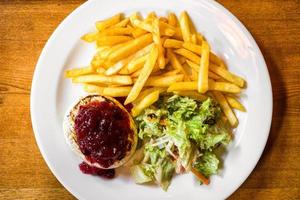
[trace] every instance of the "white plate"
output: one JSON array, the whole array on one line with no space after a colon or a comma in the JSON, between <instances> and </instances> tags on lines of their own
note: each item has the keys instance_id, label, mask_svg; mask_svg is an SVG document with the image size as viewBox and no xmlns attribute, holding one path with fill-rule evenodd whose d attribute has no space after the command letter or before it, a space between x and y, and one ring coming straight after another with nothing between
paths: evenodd
<instances>
[{"instance_id":1,"label":"white plate","mask_svg":"<svg viewBox=\"0 0 300 200\"><path fill-rule=\"evenodd\" d=\"M112 0L108 1L102 0L93 0L85 3L77 9L62 22L49 39L38 61L34 75L32 86L31 101L31 116L36 139L41 152L49 167L58 180L74 195L80 199L182 199L224 199L234 192L245 180L254 168L262 153L267 140L271 122L272 108L272 96L270 80L265 62L259 48L250 34L242 24L228 11L217 3L211 0L142 0ZM69 106L83 94L82 89L71 84L71 81L63 78L63 71L68 68L81 66L89 64L94 51L93 45L86 44L79 39L83 34L94 29L93 25L95 21L111 16L118 12L131 13L138 10L143 14L155 10L158 14L165 15L169 10L178 13L183 10L187 10L198 28L206 37L214 51L225 60L231 70L244 77L249 84L242 96L242 101L248 111L247 113L237 113L240 123L235 133L235 137L224 157L224 167L219 176L212 176L210 186L200 186L191 174L176 176L167 192L163 192L159 187L136 185L130 177L121 175L112 180L104 180L100 178L82 174L78 168L80 160L70 149L65 141L62 129L63 116Z\"/></svg>"}]
</instances>

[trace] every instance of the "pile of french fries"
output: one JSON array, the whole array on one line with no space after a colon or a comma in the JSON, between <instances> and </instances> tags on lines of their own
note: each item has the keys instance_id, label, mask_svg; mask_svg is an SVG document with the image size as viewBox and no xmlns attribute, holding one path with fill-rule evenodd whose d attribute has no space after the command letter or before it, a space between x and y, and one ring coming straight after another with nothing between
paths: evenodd
<instances>
[{"instance_id":1,"label":"pile of french fries","mask_svg":"<svg viewBox=\"0 0 300 200\"><path fill-rule=\"evenodd\" d=\"M96 43L97 52L94 56L89 66L67 70L64 75L68 78L71 78L73 83L79 83L83 85L83 89L89 93L97 93L103 95L114 97L126 97L125 104L133 103L132 115L137 116L146 108L158 100L160 94L164 92L173 93L200 99L204 99L208 96L214 97L219 103L230 124L234 127L238 126L238 121L232 109L237 109L242 111L246 111L244 107L238 100L238 95L246 85L246 81L241 77L230 72L222 60L212 52L208 43L202 35L196 29L186 11L179 14L179 20L173 12L168 13L167 17L159 17L153 12L149 13L145 19L137 12L127 17L120 13L105 20L96 22L96 31L82 35L82 40L91 43Z\"/></svg>"}]
</instances>

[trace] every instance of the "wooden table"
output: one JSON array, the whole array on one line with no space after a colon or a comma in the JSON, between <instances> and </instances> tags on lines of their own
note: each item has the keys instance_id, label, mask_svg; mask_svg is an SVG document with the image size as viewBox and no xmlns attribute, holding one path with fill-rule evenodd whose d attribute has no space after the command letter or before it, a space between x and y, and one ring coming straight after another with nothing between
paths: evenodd
<instances>
[{"instance_id":1,"label":"wooden table","mask_svg":"<svg viewBox=\"0 0 300 200\"><path fill-rule=\"evenodd\" d=\"M31 80L35 65L41 51L50 35L61 21L72 11L84 1L80 0L50 0L46 1L38 0L11 1L1 0L0 5L0 134L0 199L73 199L72 195L62 187L47 167L37 147L33 134L29 109ZM274 99L274 110L272 127L268 143L263 155L254 171L241 187L229 199L300 199L300 78L300 0L278 0L221 0L220 2L239 18L251 32L259 45L265 57L272 80Z\"/></svg>"}]
</instances>

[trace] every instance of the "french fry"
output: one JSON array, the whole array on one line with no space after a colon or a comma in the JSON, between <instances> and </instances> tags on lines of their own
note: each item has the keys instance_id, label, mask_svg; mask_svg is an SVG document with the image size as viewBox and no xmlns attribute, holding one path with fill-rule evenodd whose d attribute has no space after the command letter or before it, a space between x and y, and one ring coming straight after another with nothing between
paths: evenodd
<instances>
[{"instance_id":1,"label":"french fry","mask_svg":"<svg viewBox=\"0 0 300 200\"><path fill-rule=\"evenodd\" d=\"M202 101L206 100L208 97L205 95L197 93L199 92L193 91L174 91L173 93L178 95L181 96L187 96L194 99Z\"/></svg>"},{"instance_id":2,"label":"french fry","mask_svg":"<svg viewBox=\"0 0 300 200\"><path fill-rule=\"evenodd\" d=\"M166 91L166 88L158 87L150 87L152 88L148 88L140 92L139 96L136 99L136 100L132 103L137 104L148 95L153 92L155 91L159 91L159 93L162 93Z\"/></svg>"},{"instance_id":3,"label":"french fry","mask_svg":"<svg viewBox=\"0 0 300 200\"><path fill-rule=\"evenodd\" d=\"M191 80L193 81L197 81L198 79L198 72L192 68L191 71Z\"/></svg>"},{"instance_id":4,"label":"french fry","mask_svg":"<svg viewBox=\"0 0 300 200\"><path fill-rule=\"evenodd\" d=\"M154 45L150 53L149 57L148 57L144 66L141 70L141 72L137 80L134 84L131 90L124 103L126 105L134 101L138 96L140 92L144 86L153 69L155 66L158 56L158 47L155 45Z\"/></svg>"},{"instance_id":5,"label":"french fry","mask_svg":"<svg viewBox=\"0 0 300 200\"><path fill-rule=\"evenodd\" d=\"M183 48L181 48L174 51L177 54L181 55L186 58L194 62L195 63L200 63L200 57L192 52Z\"/></svg>"},{"instance_id":6,"label":"french fry","mask_svg":"<svg viewBox=\"0 0 300 200\"><path fill-rule=\"evenodd\" d=\"M167 23L160 21L159 24L161 35L168 36L172 36L176 33L176 29Z\"/></svg>"},{"instance_id":7,"label":"french fry","mask_svg":"<svg viewBox=\"0 0 300 200\"><path fill-rule=\"evenodd\" d=\"M222 78L213 72L209 71L208 73L208 77L214 80L219 80Z\"/></svg>"},{"instance_id":8,"label":"french fry","mask_svg":"<svg viewBox=\"0 0 300 200\"><path fill-rule=\"evenodd\" d=\"M111 46L122 43L132 40L132 37L126 36L102 36L98 38L97 39L97 45L100 46Z\"/></svg>"},{"instance_id":9,"label":"french fry","mask_svg":"<svg viewBox=\"0 0 300 200\"><path fill-rule=\"evenodd\" d=\"M105 87L103 87L91 84L84 84L83 87L84 91L88 93L97 93L103 95L103 91Z\"/></svg>"},{"instance_id":10,"label":"french fry","mask_svg":"<svg viewBox=\"0 0 300 200\"><path fill-rule=\"evenodd\" d=\"M168 87L167 92L180 91L188 91L197 90L197 82L193 81L194 82L176 82L172 84Z\"/></svg>"},{"instance_id":11,"label":"french fry","mask_svg":"<svg viewBox=\"0 0 300 200\"><path fill-rule=\"evenodd\" d=\"M201 55L201 45L199 45L187 42L184 42L182 46L186 49L190 51L199 55ZM221 65L223 63L221 59L217 57L214 53L210 52L209 57L210 57L210 61L215 64L217 65Z\"/></svg>"},{"instance_id":12,"label":"french fry","mask_svg":"<svg viewBox=\"0 0 300 200\"><path fill-rule=\"evenodd\" d=\"M227 101L231 107L239 110L243 112L246 112L246 110L244 106L235 98L231 96L227 95L225 95Z\"/></svg>"},{"instance_id":13,"label":"french fry","mask_svg":"<svg viewBox=\"0 0 300 200\"><path fill-rule=\"evenodd\" d=\"M166 39L163 45L165 48L182 48L183 42L179 40L171 39Z\"/></svg>"},{"instance_id":14,"label":"french fry","mask_svg":"<svg viewBox=\"0 0 300 200\"><path fill-rule=\"evenodd\" d=\"M73 83L97 83L114 84L126 85L130 85L133 83L131 77L129 76L119 76L121 75L109 76L98 75L92 74L94 75L86 75L78 76L72 79Z\"/></svg>"},{"instance_id":15,"label":"french fry","mask_svg":"<svg viewBox=\"0 0 300 200\"><path fill-rule=\"evenodd\" d=\"M165 17L159 17L159 21L161 22L168 23L168 19Z\"/></svg>"},{"instance_id":16,"label":"french fry","mask_svg":"<svg viewBox=\"0 0 300 200\"><path fill-rule=\"evenodd\" d=\"M126 26L129 22L130 21L129 18L126 18L124 19L118 23L112 26L113 27L126 27Z\"/></svg>"},{"instance_id":17,"label":"french fry","mask_svg":"<svg viewBox=\"0 0 300 200\"><path fill-rule=\"evenodd\" d=\"M118 74L123 75L129 75L130 74L128 69L127 66L127 65L121 69L118 73Z\"/></svg>"},{"instance_id":18,"label":"french fry","mask_svg":"<svg viewBox=\"0 0 300 200\"><path fill-rule=\"evenodd\" d=\"M100 67L96 69L96 72L99 74L104 74L106 70L104 68Z\"/></svg>"},{"instance_id":19,"label":"french fry","mask_svg":"<svg viewBox=\"0 0 300 200\"><path fill-rule=\"evenodd\" d=\"M145 86L163 87L168 87L172 84L183 80L184 76L180 74L181 75L165 76L155 76L149 77L146 83L145 82Z\"/></svg>"},{"instance_id":20,"label":"french fry","mask_svg":"<svg viewBox=\"0 0 300 200\"><path fill-rule=\"evenodd\" d=\"M153 18L157 18L157 16L155 12L153 11L151 12L147 15L146 20L152 20Z\"/></svg>"},{"instance_id":21,"label":"french fry","mask_svg":"<svg viewBox=\"0 0 300 200\"><path fill-rule=\"evenodd\" d=\"M216 82L211 79L209 79L209 90L214 90L230 93L239 93L241 92L241 88L240 88L234 84L226 82Z\"/></svg>"},{"instance_id":22,"label":"french fry","mask_svg":"<svg viewBox=\"0 0 300 200\"><path fill-rule=\"evenodd\" d=\"M92 33L88 33L82 36L81 39L87 42L91 43L95 41L96 41L97 36L98 32L90 32Z\"/></svg>"},{"instance_id":23,"label":"french fry","mask_svg":"<svg viewBox=\"0 0 300 200\"><path fill-rule=\"evenodd\" d=\"M206 93L209 87L208 84L208 76L209 60L209 56L210 48L207 42L205 41L203 41L202 44L202 54L200 62L200 66L198 74L198 92L201 93Z\"/></svg>"},{"instance_id":24,"label":"french fry","mask_svg":"<svg viewBox=\"0 0 300 200\"><path fill-rule=\"evenodd\" d=\"M169 12L171 13L168 13L168 22L171 26L176 27L178 26L178 20L176 16L173 12Z\"/></svg>"},{"instance_id":25,"label":"french fry","mask_svg":"<svg viewBox=\"0 0 300 200\"><path fill-rule=\"evenodd\" d=\"M144 65L146 61L148 55L143 55L145 56L142 56L138 58L134 59L128 63L127 67L128 71L130 74L142 68Z\"/></svg>"},{"instance_id":26,"label":"french fry","mask_svg":"<svg viewBox=\"0 0 300 200\"><path fill-rule=\"evenodd\" d=\"M138 104L132 108L132 116L134 117L138 116L141 112L142 111L146 108L153 104L154 103L159 99L159 91L155 91L151 93L146 96L145 97L145 98L141 100L139 104Z\"/></svg>"},{"instance_id":27,"label":"french fry","mask_svg":"<svg viewBox=\"0 0 300 200\"><path fill-rule=\"evenodd\" d=\"M197 44L201 45L203 43L201 42L205 40L205 39L202 34L198 32L197 34L196 32Z\"/></svg>"},{"instance_id":28,"label":"french fry","mask_svg":"<svg viewBox=\"0 0 300 200\"><path fill-rule=\"evenodd\" d=\"M165 66L164 49L163 49L161 40L160 35L159 25L159 21L156 17L154 20L153 18L153 40L156 45L157 43L159 53L158 58L158 65L160 69L163 69Z\"/></svg>"},{"instance_id":29,"label":"french fry","mask_svg":"<svg viewBox=\"0 0 300 200\"><path fill-rule=\"evenodd\" d=\"M176 27L175 32L175 34L171 37L178 40L181 40L182 42L183 38L182 33L181 34L181 29L178 27Z\"/></svg>"},{"instance_id":30,"label":"french fry","mask_svg":"<svg viewBox=\"0 0 300 200\"><path fill-rule=\"evenodd\" d=\"M143 69L140 69L136 71L130 76L133 78L137 78L140 74L142 70Z\"/></svg>"},{"instance_id":31,"label":"french fry","mask_svg":"<svg viewBox=\"0 0 300 200\"><path fill-rule=\"evenodd\" d=\"M96 22L96 28L100 31L101 31L120 22L121 20L121 18L122 16L120 12L119 14L117 14L113 16L112 17L105 20Z\"/></svg>"},{"instance_id":32,"label":"french fry","mask_svg":"<svg viewBox=\"0 0 300 200\"><path fill-rule=\"evenodd\" d=\"M188 73L183 67L179 61L174 53L169 49L167 51L167 55L170 60L171 64L172 65L174 69L178 69L179 70L184 74L185 78L187 78L189 81L189 77Z\"/></svg>"},{"instance_id":33,"label":"french fry","mask_svg":"<svg viewBox=\"0 0 300 200\"><path fill-rule=\"evenodd\" d=\"M70 78L82 75L90 74L90 73L94 72L94 70L92 66L88 66L88 67L79 68L75 68L71 69L65 71L65 76L66 78Z\"/></svg>"},{"instance_id":34,"label":"french fry","mask_svg":"<svg viewBox=\"0 0 300 200\"><path fill-rule=\"evenodd\" d=\"M210 79L209 80L209 90L213 90L230 93L240 93L241 91L241 89L237 86L233 84L225 82L216 82ZM171 84L167 91L169 92L176 91L185 91L197 90L198 86L196 85L199 84L195 81L189 82L179 82L178 80L178 82Z\"/></svg>"},{"instance_id":35,"label":"french fry","mask_svg":"<svg viewBox=\"0 0 300 200\"><path fill-rule=\"evenodd\" d=\"M99 34L98 35L97 37L100 38L104 36L109 36L126 35L131 35L131 33L133 30L133 28L127 27L111 27L113 28L109 28L104 30Z\"/></svg>"},{"instance_id":36,"label":"french fry","mask_svg":"<svg viewBox=\"0 0 300 200\"><path fill-rule=\"evenodd\" d=\"M113 75L117 73L127 64L128 64L130 60L131 60L133 56L131 56L127 58L120 61L119 61L112 66L107 69L104 74L108 76Z\"/></svg>"},{"instance_id":37,"label":"french fry","mask_svg":"<svg viewBox=\"0 0 300 200\"><path fill-rule=\"evenodd\" d=\"M174 69L176 70L169 71L162 74L160 75L163 76L170 76L179 74L181 71L178 69Z\"/></svg>"},{"instance_id":38,"label":"french fry","mask_svg":"<svg viewBox=\"0 0 300 200\"><path fill-rule=\"evenodd\" d=\"M133 18L130 19L132 24L136 27L140 28L148 32L153 32L153 25L150 25L152 24L145 22L147 21L143 21L138 19L131 19Z\"/></svg>"},{"instance_id":39,"label":"french fry","mask_svg":"<svg viewBox=\"0 0 300 200\"><path fill-rule=\"evenodd\" d=\"M180 15L179 19L179 23L183 39L186 42L190 42L191 36L190 26L189 23L188 19L188 15L186 11L183 11Z\"/></svg>"},{"instance_id":40,"label":"french fry","mask_svg":"<svg viewBox=\"0 0 300 200\"><path fill-rule=\"evenodd\" d=\"M133 87L128 86L126 87L107 87L103 89L102 94L106 96L117 97L123 97L127 96L132 88Z\"/></svg>"},{"instance_id":41,"label":"french fry","mask_svg":"<svg viewBox=\"0 0 300 200\"><path fill-rule=\"evenodd\" d=\"M222 110L227 118L229 122L232 127L236 127L238 125L238 121L234 113L230 107L226 99L222 93L215 91L213 91L213 95L217 101L219 103Z\"/></svg>"},{"instance_id":42,"label":"french fry","mask_svg":"<svg viewBox=\"0 0 300 200\"><path fill-rule=\"evenodd\" d=\"M148 45L152 42L152 35L149 33L133 40L129 43L125 45L124 45L118 49L117 49L108 56L108 59L113 62L116 62L122 59L127 57L136 52L144 47Z\"/></svg>"},{"instance_id":43,"label":"french fry","mask_svg":"<svg viewBox=\"0 0 300 200\"><path fill-rule=\"evenodd\" d=\"M148 32L140 28L135 28L132 32L132 34L134 38L137 38L148 33Z\"/></svg>"},{"instance_id":44,"label":"french fry","mask_svg":"<svg viewBox=\"0 0 300 200\"><path fill-rule=\"evenodd\" d=\"M215 73L223 78L228 81L235 84L240 87L244 87L245 83L245 80L242 78L230 72L222 67L214 65L210 65L209 68L211 71L215 72Z\"/></svg>"},{"instance_id":45,"label":"french fry","mask_svg":"<svg viewBox=\"0 0 300 200\"><path fill-rule=\"evenodd\" d=\"M182 63L182 65L187 61L188 61L185 57L178 55L176 55L177 58L181 65Z\"/></svg>"}]
</instances>

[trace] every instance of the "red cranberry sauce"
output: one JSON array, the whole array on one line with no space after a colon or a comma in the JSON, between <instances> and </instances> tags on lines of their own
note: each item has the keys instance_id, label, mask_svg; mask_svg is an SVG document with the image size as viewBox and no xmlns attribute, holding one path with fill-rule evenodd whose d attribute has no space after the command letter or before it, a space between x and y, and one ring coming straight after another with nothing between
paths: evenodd
<instances>
[{"instance_id":1,"label":"red cranberry sauce","mask_svg":"<svg viewBox=\"0 0 300 200\"><path fill-rule=\"evenodd\" d=\"M132 135L132 131L130 128L130 122L128 114L120 108L111 102L103 101L93 101L86 105L80 105L78 113L75 119L75 130L77 137L78 144L81 151L91 163L97 163L106 168L112 165L116 161L120 160L126 156L126 152L130 150L131 146L131 142L128 138Z\"/></svg>"},{"instance_id":2,"label":"red cranberry sauce","mask_svg":"<svg viewBox=\"0 0 300 200\"><path fill-rule=\"evenodd\" d=\"M110 179L113 178L114 178L115 174L115 170L113 169L101 169L94 167L88 165L87 163L83 162L79 165L80 170L84 173L87 174L95 175Z\"/></svg>"}]
</instances>

